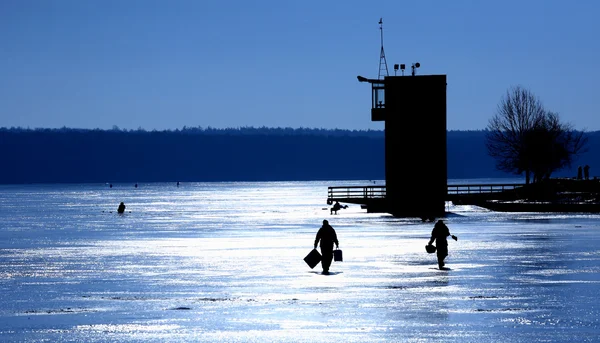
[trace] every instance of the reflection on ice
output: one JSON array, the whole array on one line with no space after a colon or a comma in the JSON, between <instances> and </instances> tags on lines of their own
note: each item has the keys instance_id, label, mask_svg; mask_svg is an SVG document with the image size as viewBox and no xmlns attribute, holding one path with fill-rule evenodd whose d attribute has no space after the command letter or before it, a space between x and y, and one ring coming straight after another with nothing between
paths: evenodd
<instances>
[{"instance_id":1,"label":"reflection on ice","mask_svg":"<svg viewBox=\"0 0 600 343\"><path fill-rule=\"evenodd\" d=\"M145 324L108 324L86 325L81 325L74 328L75 330L84 331L95 331L99 333L130 333L135 334L147 332L163 332L167 330L175 330L181 327L177 325L143 323Z\"/></svg>"},{"instance_id":2,"label":"reflection on ice","mask_svg":"<svg viewBox=\"0 0 600 343\"><path fill-rule=\"evenodd\" d=\"M473 206L447 206L452 212L445 220L459 240L449 242L448 270L438 270L435 255L424 252L433 224L414 219L367 213L355 205L332 216L324 202L327 188L334 182L280 183L233 183L169 185L157 184L108 189L95 185L76 185L0 187L0 203L10 204L10 211L0 211L0 338L7 342L68 341L97 342L204 342L227 341L252 342L313 342L317 340L352 342L543 342L595 341L600 327L600 309L595 305L600 278L599 215L494 213ZM328 219L337 232L345 262L333 262L329 276L320 274L320 265L311 270L302 260L311 248L322 219ZM121 216L110 212L123 200L131 212Z\"/></svg>"}]
</instances>

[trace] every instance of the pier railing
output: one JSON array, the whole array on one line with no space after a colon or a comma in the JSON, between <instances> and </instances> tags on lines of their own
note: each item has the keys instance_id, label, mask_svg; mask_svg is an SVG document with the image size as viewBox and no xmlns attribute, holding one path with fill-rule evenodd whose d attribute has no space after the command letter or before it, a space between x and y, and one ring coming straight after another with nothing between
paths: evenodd
<instances>
[{"instance_id":1,"label":"pier railing","mask_svg":"<svg viewBox=\"0 0 600 343\"><path fill-rule=\"evenodd\" d=\"M351 202L356 202L361 199L367 200L374 199L384 199L386 196L386 186L350 186L346 187L340 186L328 187L328 204L334 201ZM458 184L447 186L447 200L451 200L470 195L490 195L517 189L524 186L524 184Z\"/></svg>"},{"instance_id":2,"label":"pier railing","mask_svg":"<svg viewBox=\"0 0 600 343\"><path fill-rule=\"evenodd\" d=\"M482 194L503 192L509 190L513 190L524 186L524 184L464 184L460 185L448 185L448 193L446 193L450 195L473 194Z\"/></svg>"},{"instance_id":3,"label":"pier railing","mask_svg":"<svg viewBox=\"0 0 600 343\"><path fill-rule=\"evenodd\" d=\"M340 186L336 187L328 187L328 199L355 199L362 198L366 199L371 198L385 198L386 194L386 186L349 186L347 187Z\"/></svg>"}]
</instances>

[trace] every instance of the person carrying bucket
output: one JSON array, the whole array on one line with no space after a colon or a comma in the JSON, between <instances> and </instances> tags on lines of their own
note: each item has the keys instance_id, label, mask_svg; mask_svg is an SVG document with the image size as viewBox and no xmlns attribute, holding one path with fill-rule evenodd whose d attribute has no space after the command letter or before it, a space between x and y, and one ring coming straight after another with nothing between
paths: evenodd
<instances>
[{"instance_id":1,"label":"person carrying bucket","mask_svg":"<svg viewBox=\"0 0 600 343\"><path fill-rule=\"evenodd\" d=\"M436 242L436 247L439 270L445 266L444 260L448 255L448 244L447 237L450 236L457 242L457 238L455 235L451 235L449 229L442 220L438 220L434 226L432 231L430 240L428 245L432 245L435 240Z\"/></svg>"},{"instance_id":2,"label":"person carrying bucket","mask_svg":"<svg viewBox=\"0 0 600 343\"><path fill-rule=\"evenodd\" d=\"M329 268L332 262L333 256L333 246L335 242L336 248L339 248L339 242L337 238L336 232L332 226L330 226L327 220L323 220L323 226L318 230L314 244L315 250L320 240L320 248L322 256L321 262L323 270L322 274L329 275Z\"/></svg>"}]
</instances>

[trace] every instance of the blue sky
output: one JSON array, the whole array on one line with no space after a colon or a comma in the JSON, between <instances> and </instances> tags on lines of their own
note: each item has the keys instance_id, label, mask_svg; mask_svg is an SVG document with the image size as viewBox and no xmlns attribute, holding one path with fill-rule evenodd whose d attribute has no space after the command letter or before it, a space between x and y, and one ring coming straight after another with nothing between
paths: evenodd
<instances>
[{"instance_id":1,"label":"blue sky","mask_svg":"<svg viewBox=\"0 0 600 343\"><path fill-rule=\"evenodd\" d=\"M446 74L448 82L447 127L452 130L484 129L501 98L511 86L521 85L535 93L549 110L558 112L562 120L581 130L600 131L600 97L598 93L600 76L600 0L564 1L547 0L495 1L322 1L102 0L1 0L0 5L0 127L58 128L62 127L79 128L176 129L184 126L226 128L252 126L367 130L383 128L383 122L370 122L370 85L356 81L357 74L376 79L379 69L380 35L378 20L383 17L384 45L390 75L395 63L421 63L418 74Z\"/></svg>"}]
</instances>

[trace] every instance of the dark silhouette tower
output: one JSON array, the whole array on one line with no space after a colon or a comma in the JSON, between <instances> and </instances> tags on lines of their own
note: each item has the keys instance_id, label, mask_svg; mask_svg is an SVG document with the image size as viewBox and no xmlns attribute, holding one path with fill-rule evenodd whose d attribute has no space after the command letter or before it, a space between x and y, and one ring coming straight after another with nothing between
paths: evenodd
<instances>
[{"instance_id":1,"label":"dark silhouette tower","mask_svg":"<svg viewBox=\"0 0 600 343\"><path fill-rule=\"evenodd\" d=\"M405 64L399 65L403 76L386 76L382 79L368 79L358 75L359 82L369 82L372 86L372 102L371 117L372 121L385 121L385 161L386 195L382 208L373 209L373 212L386 212L398 217L417 217L428 219L444 216L447 191L446 108L446 75L416 75L416 71L421 65L414 62L410 76L404 76ZM381 51L383 57L383 46Z\"/></svg>"}]
</instances>

